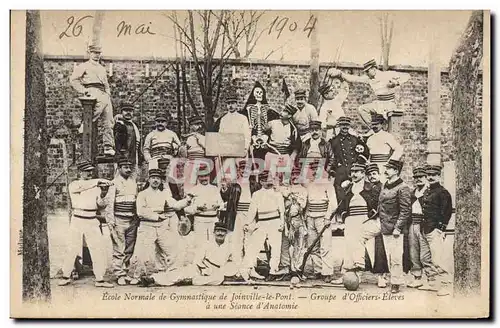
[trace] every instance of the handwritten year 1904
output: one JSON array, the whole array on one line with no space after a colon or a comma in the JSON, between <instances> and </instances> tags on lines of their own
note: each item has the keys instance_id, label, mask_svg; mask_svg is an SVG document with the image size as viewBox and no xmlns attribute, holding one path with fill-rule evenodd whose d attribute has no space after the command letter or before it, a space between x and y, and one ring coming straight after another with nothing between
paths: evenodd
<instances>
[{"instance_id":1,"label":"handwritten year 1904","mask_svg":"<svg viewBox=\"0 0 500 328\"><path fill-rule=\"evenodd\" d=\"M275 33L277 33L277 39L279 39L284 29L287 28L291 32L295 32L299 26L296 21L290 21L289 17L284 17L276 16L276 17L271 24L268 31L268 35ZM302 32L307 32L307 37L309 38L312 32L316 26L317 19L314 15L310 15L309 19L302 29Z\"/></svg>"}]
</instances>

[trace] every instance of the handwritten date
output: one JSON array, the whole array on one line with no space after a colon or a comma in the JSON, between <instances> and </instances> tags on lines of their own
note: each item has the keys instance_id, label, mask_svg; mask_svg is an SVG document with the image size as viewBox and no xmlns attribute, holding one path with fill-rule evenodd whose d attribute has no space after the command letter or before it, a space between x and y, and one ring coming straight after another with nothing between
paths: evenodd
<instances>
[{"instance_id":1,"label":"handwritten date","mask_svg":"<svg viewBox=\"0 0 500 328\"><path fill-rule=\"evenodd\" d=\"M93 18L90 14L79 18L77 18L74 16L70 16L66 21L67 25L64 31L59 34L59 39L77 37L81 36L84 32L84 28L83 23L86 19ZM117 31L117 37L125 36L134 34L135 35L154 35L157 34L151 31L151 21L147 24L140 24L134 27L133 25L128 23L125 21L120 21L117 25L116 29Z\"/></svg>"},{"instance_id":2,"label":"handwritten date","mask_svg":"<svg viewBox=\"0 0 500 328\"><path fill-rule=\"evenodd\" d=\"M277 39L279 39L284 29L287 28L291 32L295 32L298 27L298 23L295 21L290 21L289 17L284 17L276 16L276 17L271 24L268 31L268 35L270 35L277 32ZM301 32L307 32L307 37L309 38L312 32L316 27L317 18L313 15L311 15L308 21L303 28Z\"/></svg>"}]
</instances>

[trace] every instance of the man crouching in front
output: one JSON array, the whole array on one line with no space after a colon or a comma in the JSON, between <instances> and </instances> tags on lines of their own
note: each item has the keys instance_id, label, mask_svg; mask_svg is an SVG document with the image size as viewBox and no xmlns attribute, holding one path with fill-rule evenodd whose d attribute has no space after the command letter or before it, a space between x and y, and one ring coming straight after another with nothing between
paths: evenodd
<instances>
[{"instance_id":1,"label":"man crouching in front","mask_svg":"<svg viewBox=\"0 0 500 328\"><path fill-rule=\"evenodd\" d=\"M171 286L187 280L192 280L192 284L197 286L206 285L221 285L224 280L226 265L230 256L230 245L225 241L227 233L227 229L222 222L216 222L214 226L214 238L205 242L204 246L199 248L193 263L186 266L174 268L166 272L152 275L150 278L143 278L142 285L149 285L154 284L162 286Z\"/></svg>"}]
</instances>

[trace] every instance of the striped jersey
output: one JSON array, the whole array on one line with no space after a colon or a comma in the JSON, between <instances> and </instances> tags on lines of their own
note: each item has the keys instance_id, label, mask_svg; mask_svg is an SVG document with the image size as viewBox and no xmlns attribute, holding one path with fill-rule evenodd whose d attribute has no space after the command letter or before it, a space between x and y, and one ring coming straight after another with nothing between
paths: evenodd
<instances>
[{"instance_id":1,"label":"striped jersey","mask_svg":"<svg viewBox=\"0 0 500 328\"><path fill-rule=\"evenodd\" d=\"M149 161L152 159L160 158L164 156L172 156L176 155L178 149L181 143L176 133L168 129L163 130L165 131L152 130L145 138L143 151L145 159Z\"/></svg>"},{"instance_id":2,"label":"striped jersey","mask_svg":"<svg viewBox=\"0 0 500 328\"><path fill-rule=\"evenodd\" d=\"M124 218L134 218L136 215L136 206L137 188L137 184L134 178L130 176L127 180L119 174L118 174L113 181L113 186L111 186L108 193L113 203L113 207L114 215Z\"/></svg>"},{"instance_id":3,"label":"striped jersey","mask_svg":"<svg viewBox=\"0 0 500 328\"><path fill-rule=\"evenodd\" d=\"M72 206L72 215L75 217L85 219L95 219L98 208L106 206L105 200L100 197L101 191L97 186L98 179L93 179L89 180L76 180L70 183L68 187Z\"/></svg>"},{"instance_id":4,"label":"striped jersey","mask_svg":"<svg viewBox=\"0 0 500 328\"><path fill-rule=\"evenodd\" d=\"M324 217L329 215L333 209L337 207L336 195L335 190L332 183L316 183L312 182L307 187L307 216L317 218Z\"/></svg>"}]
</instances>

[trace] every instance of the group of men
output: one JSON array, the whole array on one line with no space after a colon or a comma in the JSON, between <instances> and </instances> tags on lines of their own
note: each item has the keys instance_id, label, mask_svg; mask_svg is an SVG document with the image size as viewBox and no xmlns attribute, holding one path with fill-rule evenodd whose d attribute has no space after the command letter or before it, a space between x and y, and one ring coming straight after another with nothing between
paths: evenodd
<instances>
[{"instance_id":1,"label":"group of men","mask_svg":"<svg viewBox=\"0 0 500 328\"><path fill-rule=\"evenodd\" d=\"M114 149L110 150L110 142L105 143L105 152L117 156L116 175L113 180L92 179L93 163L79 163L80 179L70 183L69 189L73 210L69 228L71 237L60 285L69 285L75 257L80 251L82 233L86 236L98 287L113 287L104 277L107 256L99 241L104 238L103 229L109 229L113 247L113 269L118 285L172 285L187 279L198 285L218 285L229 277L251 281L255 279L280 279L293 276L323 280L327 283L340 283L342 277L335 279L331 231L344 230L344 250L338 250L343 260L342 272L365 270L365 252L373 270L379 274L378 287L386 287L385 275L390 273L391 291L397 293L403 283L403 235L409 235L412 279L408 286L426 290L439 290L438 295L445 295L448 276L441 255L444 232L451 216L451 196L439 183L441 168L435 164L413 170L416 188L413 192L401 178L403 146L383 127L395 109L395 88L410 78L407 74L379 71L374 60L364 64L364 76L349 75L335 69L329 72L320 88L322 103L318 109L306 102L306 90L296 89L294 102L289 102L280 110L271 107L267 100L265 88L257 81L244 107L240 106L236 92L226 93L227 111L211 130L220 133L238 133L243 135L246 157L224 159L220 176L213 159L206 156L205 125L201 117L195 116L189 119L191 133L180 137L167 128L168 117L162 113L155 117L155 129L147 135L143 143L138 129L133 120L134 105L121 105L121 113L111 120ZM377 97L376 101L360 107L359 114L370 130L359 136L342 107L348 95L348 82L369 83ZM109 88L100 74L88 74L96 67L86 63L72 75L72 84L82 93L106 93ZM140 192L136 181L144 160L148 165L148 181ZM191 260L185 261L184 238L192 238L188 244L194 254ZM96 117L108 109L107 99L97 101ZM179 184L177 158L184 158L183 181ZM105 224L99 224L97 212L104 213ZM100 53L94 46L90 51ZM90 62L99 56L91 55Z\"/></svg>"}]
</instances>

